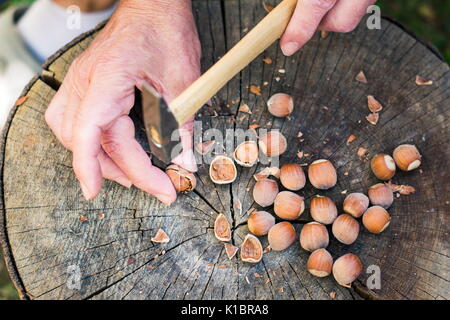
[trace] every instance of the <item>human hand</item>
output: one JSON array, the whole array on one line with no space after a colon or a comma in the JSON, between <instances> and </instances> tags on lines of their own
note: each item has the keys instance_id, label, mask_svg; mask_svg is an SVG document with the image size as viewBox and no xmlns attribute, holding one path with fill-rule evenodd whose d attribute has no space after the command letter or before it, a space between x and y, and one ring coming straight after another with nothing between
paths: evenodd
<instances>
[{"instance_id":1,"label":"human hand","mask_svg":"<svg viewBox=\"0 0 450 320\"><path fill-rule=\"evenodd\" d=\"M92 199L97 195L101 188L103 178L113 180L127 187L134 185L148 193L155 195L160 201L169 204L176 200L176 192L168 176L163 171L151 165L151 160L136 140L134 124L128 115L134 104L134 87L140 88L144 80L155 87L169 103L199 76L201 49L192 12L190 0L155 0L151 1L131 0L123 0L114 14L86 51L81 54L72 64L63 83L46 111L45 118L48 124L58 139L65 147L73 152L73 169L80 183L82 191L86 199ZM180 131L183 152L173 161L190 171L197 171L192 149L192 122L184 125Z\"/></svg>"},{"instance_id":2,"label":"human hand","mask_svg":"<svg viewBox=\"0 0 450 320\"><path fill-rule=\"evenodd\" d=\"M376 2L376 0L298 0L297 6L285 32L280 41L281 49L286 56L290 56L298 50L311 39L317 29L335 32L349 32L353 30L365 14L368 7Z\"/></svg>"}]
</instances>

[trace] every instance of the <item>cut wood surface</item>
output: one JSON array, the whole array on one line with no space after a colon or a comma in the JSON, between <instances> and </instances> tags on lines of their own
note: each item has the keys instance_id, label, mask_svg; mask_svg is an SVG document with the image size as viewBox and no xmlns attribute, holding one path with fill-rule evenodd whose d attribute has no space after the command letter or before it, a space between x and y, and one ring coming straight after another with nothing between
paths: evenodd
<instances>
[{"instance_id":1,"label":"cut wood surface","mask_svg":"<svg viewBox=\"0 0 450 320\"><path fill-rule=\"evenodd\" d=\"M252 207L259 208L252 200L253 174L265 167L238 168L238 179L231 185L214 185L208 175L208 165L200 165L196 192L179 196L178 201L168 208L136 188L127 189L113 182L105 182L101 192L95 200L85 201L73 172L71 154L60 145L44 121L44 112L73 60L89 45L98 30L81 36L58 52L45 64L43 73L32 80L23 93L28 99L13 110L3 134L1 157L2 210L0 220L0 234L8 269L23 299L333 299L448 299L450 295L449 199L450 75L449 68L432 49L389 20L383 18L381 30L368 30L364 22L353 32L346 34L330 34L323 39L318 33L300 52L289 58L283 56L277 43L273 45L226 85L213 99L213 106L202 109L197 118L202 121L202 129L247 129L250 124L257 123L263 128L279 129L288 138L289 148L279 161L308 164L317 159L328 158L335 164L338 174L338 186L319 194L330 196L341 207L346 192L367 192L368 187L377 182L366 161L362 161L356 153L360 147L366 148L368 157L382 152L391 153L398 144L411 143L416 144L424 157L419 171L397 173L392 182L415 186L416 193L395 199L390 211L392 223L381 235L370 234L363 228L357 241L349 247L332 238L328 248L335 259L344 253L353 252L361 257L365 270L350 289L339 286L332 277L316 279L306 271L307 254L297 242L284 252L270 252L256 265L241 262L238 257L228 260L222 243L214 238L213 226L216 216L222 212L232 224L234 245L239 245L248 232L245 213ZM193 5L203 49L202 67L204 72L251 29L266 13L259 0L195 1ZM295 99L295 111L288 119L274 118L266 111L266 100L276 92L290 93ZM367 94L376 97L384 107L375 126L368 122ZM294 224L298 232L309 218L309 198L319 193L309 184L298 193L307 198L307 210ZM366 267L377 265L381 271L381 289L368 289ZM171 242L159 244L150 241L160 227L168 234ZM137 138L147 148L142 126L136 115ZM418 86L415 82L416 74L434 81L431 86ZM356 81L355 76L363 69L368 84ZM253 95L249 89L252 84L261 88L261 96ZM250 107L251 114L237 111L244 102ZM298 159L297 151L304 151L305 157ZM264 63L262 58L272 58L272 64ZM348 144L351 134L357 138Z\"/></svg>"}]
</instances>

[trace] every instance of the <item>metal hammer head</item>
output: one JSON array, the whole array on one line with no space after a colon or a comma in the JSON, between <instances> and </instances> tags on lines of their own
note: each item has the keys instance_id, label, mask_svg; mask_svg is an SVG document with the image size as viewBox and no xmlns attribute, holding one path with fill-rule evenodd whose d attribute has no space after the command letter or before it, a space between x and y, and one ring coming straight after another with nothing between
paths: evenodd
<instances>
[{"instance_id":1,"label":"metal hammer head","mask_svg":"<svg viewBox=\"0 0 450 320\"><path fill-rule=\"evenodd\" d=\"M149 143L152 155L156 156L160 160L166 164L170 163L172 159L172 151L181 141L172 141L171 139L173 132L179 128L178 122L169 108L163 97L152 87L144 82L142 89L142 109L143 119L146 131L147 138Z\"/></svg>"}]
</instances>

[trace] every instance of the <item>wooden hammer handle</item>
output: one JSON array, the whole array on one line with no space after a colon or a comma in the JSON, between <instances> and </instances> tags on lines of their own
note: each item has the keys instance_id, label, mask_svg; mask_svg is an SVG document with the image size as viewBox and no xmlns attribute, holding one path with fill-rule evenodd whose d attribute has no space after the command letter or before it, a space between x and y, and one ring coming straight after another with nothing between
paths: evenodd
<instances>
[{"instance_id":1,"label":"wooden hammer handle","mask_svg":"<svg viewBox=\"0 0 450 320\"><path fill-rule=\"evenodd\" d=\"M261 21L224 56L205 73L193 83L175 99L171 102L169 106L178 122L181 124L187 121L233 77L251 62L281 36L284 32L296 6L297 0L284 0L276 7Z\"/></svg>"}]
</instances>

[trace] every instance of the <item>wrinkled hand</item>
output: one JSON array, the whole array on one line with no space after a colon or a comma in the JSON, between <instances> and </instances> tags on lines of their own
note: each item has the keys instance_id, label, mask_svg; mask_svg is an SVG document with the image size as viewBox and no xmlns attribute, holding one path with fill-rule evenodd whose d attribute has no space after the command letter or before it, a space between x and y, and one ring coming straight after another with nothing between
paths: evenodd
<instances>
[{"instance_id":1,"label":"wrinkled hand","mask_svg":"<svg viewBox=\"0 0 450 320\"><path fill-rule=\"evenodd\" d=\"M86 199L93 199L101 188L103 178L113 180L127 187L133 185L153 195L166 204L172 203L176 198L176 192L168 176L162 171L152 165L149 157L135 139L135 130L133 122L128 115L134 104L134 89L146 81L162 93L169 103L200 75L200 46L196 29L192 14L190 0L155 0L151 1L131 0L123 0L109 22L98 35L87 50L73 62L63 83L46 111L45 119L56 136L65 147L73 152L73 168ZM192 123L187 123L181 131L183 152L173 161L191 171L196 171L196 166L192 151Z\"/></svg>"},{"instance_id":2,"label":"wrinkled hand","mask_svg":"<svg viewBox=\"0 0 450 320\"><path fill-rule=\"evenodd\" d=\"M292 55L311 39L317 29L326 31L339 32L350 32L356 27L366 12L367 8L377 0L298 0L297 6L285 32L280 41L281 49L286 56Z\"/></svg>"}]
</instances>

